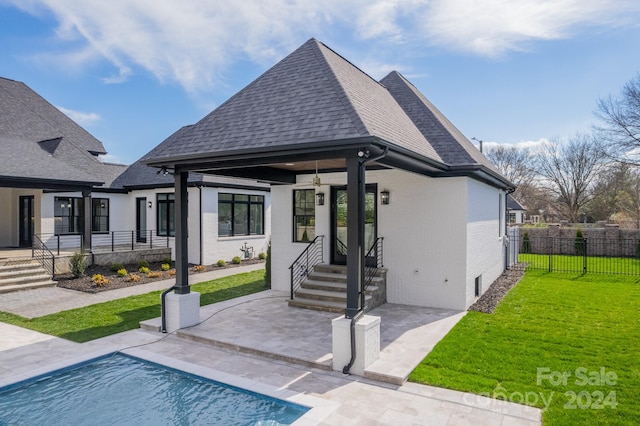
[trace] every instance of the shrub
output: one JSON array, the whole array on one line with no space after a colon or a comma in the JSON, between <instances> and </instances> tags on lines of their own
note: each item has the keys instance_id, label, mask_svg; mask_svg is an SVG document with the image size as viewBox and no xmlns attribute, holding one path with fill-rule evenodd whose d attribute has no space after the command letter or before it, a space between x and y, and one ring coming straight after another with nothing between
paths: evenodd
<instances>
[{"instance_id":1,"label":"shrub","mask_svg":"<svg viewBox=\"0 0 640 426\"><path fill-rule=\"evenodd\" d=\"M138 266L139 269L146 268L148 269L149 267L149 262L145 260L140 260L142 261L139 261L137 266Z\"/></svg>"},{"instance_id":2,"label":"shrub","mask_svg":"<svg viewBox=\"0 0 640 426\"><path fill-rule=\"evenodd\" d=\"M69 261L69 266L73 277L78 278L84 275L87 267L86 256L83 252L75 252L72 256Z\"/></svg>"},{"instance_id":3,"label":"shrub","mask_svg":"<svg viewBox=\"0 0 640 426\"><path fill-rule=\"evenodd\" d=\"M176 274L176 270L174 269L170 269L168 272L169 276L175 276Z\"/></svg>"},{"instance_id":4,"label":"shrub","mask_svg":"<svg viewBox=\"0 0 640 426\"><path fill-rule=\"evenodd\" d=\"M166 257L161 260L161 263L166 264L172 265L171 264L172 261L170 257Z\"/></svg>"},{"instance_id":5,"label":"shrub","mask_svg":"<svg viewBox=\"0 0 640 426\"><path fill-rule=\"evenodd\" d=\"M205 271L206 267L203 265L197 265L193 267L193 271L196 272L201 272Z\"/></svg>"},{"instance_id":6,"label":"shrub","mask_svg":"<svg viewBox=\"0 0 640 426\"><path fill-rule=\"evenodd\" d=\"M267 248L266 257L265 268L264 279L266 287L270 289L271 287L271 242L269 241Z\"/></svg>"},{"instance_id":7,"label":"shrub","mask_svg":"<svg viewBox=\"0 0 640 426\"><path fill-rule=\"evenodd\" d=\"M91 277L93 282L96 286L101 287L109 283L110 282L108 278L100 274L95 274Z\"/></svg>"},{"instance_id":8,"label":"shrub","mask_svg":"<svg viewBox=\"0 0 640 426\"><path fill-rule=\"evenodd\" d=\"M583 233L581 229L577 229L576 233L575 244L574 242L575 247L575 251L576 255L581 255L581 256L586 254L586 241L583 235Z\"/></svg>"},{"instance_id":9,"label":"shrub","mask_svg":"<svg viewBox=\"0 0 640 426\"><path fill-rule=\"evenodd\" d=\"M120 268L122 269L117 270L117 272L116 272L118 277L123 277L127 276L128 271L124 268Z\"/></svg>"},{"instance_id":10,"label":"shrub","mask_svg":"<svg viewBox=\"0 0 640 426\"><path fill-rule=\"evenodd\" d=\"M150 271L152 272L148 272L147 275L148 278L157 278L162 276L162 273L159 271Z\"/></svg>"},{"instance_id":11,"label":"shrub","mask_svg":"<svg viewBox=\"0 0 640 426\"><path fill-rule=\"evenodd\" d=\"M235 264L240 264L241 262L241 258L238 256L236 256L232 258L232 263Z\"/></svg>"},{"instance_id":12,"label":"shrub","mask_svg":"<svg viewBox=\"0 0 640 426\"><path fill-rule=\"evenodd\" d=\"M134 273L130 273L125 279L125 281L130 282L139 282L141 278L140 276Z\"/></svg>"},{"instance_id":13,"label":"shrub","mask_svg":"<svg viewBox=\"0 0 640 426\"><path fill-rule=\"evenodd\" d=\"M121 263L112 263L110 268L113 272L117 272L119 270L124 269L124 265Z\"/></svg>"},{"instance_id":14,"label":"shrub","mask_svg":"<svg viewBox=\"0 0 640 426\"><path fill-rule=\"evenodd\" d=\"M259 259L261 260L265 260L266 258L266 253L262 252L260 252L258 256Z\"/></svg>"},{"instance_id":15,"label":"shrub","mask_svg":"<svg viewBox=\"0 0 640 426\"><path fill-rule=\"evenodd\" d=\"M217 266L220 267L224 267L226 264L225 260L221 259L219 259L216 263Z\"/></svg>"},{"instance_id":16,"label":"shrub","mask_svg":"<svg viewBox=\"0 0 640 426\"><path fill-rule=\"evenodd\" d=\"M139 267L139 272L143 273L144 274L148 274L150 271L149 267L144 266L140 266L142 267Z\"/></svg>"},{"instance_id":17,"label":"shrub","mask_svg":"<svg viewBox=\"0 0 640 426\"><path fill-rule=\"evenodd\" d=\"M168 263L162 263L161 266L161 270L164 271L168 271L170 268L170 264Z\"/></svg>"},{"instance_id":18,"label":"shrub","mask_svg":"<svg viewBox=\"0 0 640 426\"><path fill-rule=\"evenodd\" d=\"M531 253L531 245L530 238L528 232L525 232L523 237L522 248L522 253L529 254L527 253Z\"/></svg>"}]
</instances>

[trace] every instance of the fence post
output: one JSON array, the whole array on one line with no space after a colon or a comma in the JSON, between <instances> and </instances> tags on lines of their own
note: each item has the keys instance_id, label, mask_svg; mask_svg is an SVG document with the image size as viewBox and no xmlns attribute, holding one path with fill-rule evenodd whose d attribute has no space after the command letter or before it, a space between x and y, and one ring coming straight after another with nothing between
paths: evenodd
<instances>
[{"instance_id":1,"label":"fence post","mask_svg":"<svg viewBox=\"0 0 640 426\"><path fill-rule=\"evenodd\" d=\"M549 268L548 272L552 272L553 268L552 267L552 263L553 259L552 257L553 241L553 237L548 237L548 244L549 264Z\"/></svg>"},{"instance_id":2,"label":"fence post","mask_svg":"<svg viewBox=\"0 0 640 426\"><path fill-rule=\"evenodd\" d=\"M587 272L587 238L584 238L583 241L583 273L586 274Z\"/></svg>"}]
</instances>

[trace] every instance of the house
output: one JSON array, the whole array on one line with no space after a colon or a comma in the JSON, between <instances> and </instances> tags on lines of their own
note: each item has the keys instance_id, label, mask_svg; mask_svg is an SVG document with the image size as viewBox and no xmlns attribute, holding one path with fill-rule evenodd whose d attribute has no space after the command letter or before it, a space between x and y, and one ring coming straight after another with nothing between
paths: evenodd
<instances>
[{"instance_id":1,"label":"house","mask_svg":"<svg viewBox=\"0 0 640 426\"><path fill-rule=\"evenodd\" d=\"M95 255L99 251L135 250L135 257L119 254L120 258L137 261L141 257L151 260L167 257L174 241L173 178L138 161L130 166L106 163L99 157L107 152L102 143L23 83L0 77L0 200L0 247L32 247L41 244L61 257L83 247L94 253L92 260L98 263L115 261L113 256ZM191 254L190 263L211 264L220 259L227 260L246 254L256 255L266 249L270 226L270 195L268 185L242 179L194 174L189 175ZM57 261L56 272L65 272L66 261ZM150 152L155 153L180 133L183 129ZM218 225L218 216L223 213L225 225Z\"/></svg>"},{"instance_id":2,"label":"house","mask_svg":"<svg viewBox=\"0 0 640 426\"><path fill-rule=\"evenodd\" d=\"M312 38L194 125L185 130L145 163L174 172L176 201L176 259L183 259L190 248L184 232L185 224L187 175L194 172L255 179L271 183L272 288L294 293L299 274L308 277L319 264L346 265L345 319L352 327L338 320L334 325L334 365L336 361L336 348L349 347L348 338L360 324L375 331L375 318L363 316L370 268L386 271L386 300L393 303L465 310L504 270L506 251L506 193L514 188L448 119L403 76L394 71L378 82L318 40ZM167 313L178 328L197 322L197 297L188 291L185 262L177 267L175 308ZM312 257L317 261L297 269L296 261ZM349 368L357 357L353 348Z\"/></svg>"},{"instance_id":3,"label":"house","mask_svg":"<svg viewBox=\"0 0 640 426\"><path fill-rule=\"evenodd\" d=\"M506 203L508 222L509 225L513 225L524 224L525 219L526 215L526 209L514 198L508 193Z\"/></svg>"}]
</instances>

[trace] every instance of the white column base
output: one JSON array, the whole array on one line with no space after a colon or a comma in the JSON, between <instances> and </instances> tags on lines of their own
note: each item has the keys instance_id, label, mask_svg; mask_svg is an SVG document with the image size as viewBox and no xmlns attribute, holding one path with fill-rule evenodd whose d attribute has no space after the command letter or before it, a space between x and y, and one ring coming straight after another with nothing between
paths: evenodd
<instances>
[{"instance_id":1,"label":"white column base","mask_svg":"<svg viewBox=\"0 0 640 426\"><path fill-rule=\"evenodd\" d=\"M356 358L350 370L350 373L362 376L366 368L379 359L380 349L380 317L364 315L356 322L355 327ZM344 366L348 364L351 358L351 339L350 328L351 320L343 317L332 319L332 342L333 360L332 367L334 371L342 371Z\"/></svg>"},{"instance_id":2,"label":"white column base","mask_svg":"<svg viewBox=\"0 0 640 426\"><path fill-rule=\"evenodd\" d=\"M191 292L187 294L179 294L171 293L167 294L165 301L165 315L167 332L170 333L182 328L192 326L199 323L200 319L200 293L195 292Z\"/></svg>"}]
</instances>

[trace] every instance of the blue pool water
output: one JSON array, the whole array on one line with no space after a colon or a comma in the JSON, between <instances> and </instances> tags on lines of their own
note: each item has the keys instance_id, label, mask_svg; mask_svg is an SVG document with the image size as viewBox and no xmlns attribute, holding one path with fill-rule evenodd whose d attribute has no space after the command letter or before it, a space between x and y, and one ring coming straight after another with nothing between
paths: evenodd
<instances>
[{"instance_id":1,"label":"blue pool water","mask_svg":"<svg viewBox=\"0 0 640 426\"><path fill-rule=\"evenodd\" d=\"M216 425L289 425L305 413L308 408L234 387L128 356L119 354L102 358L52 373L38 378L0 389L0 425Z\"/></svg>"}]
</instances>

